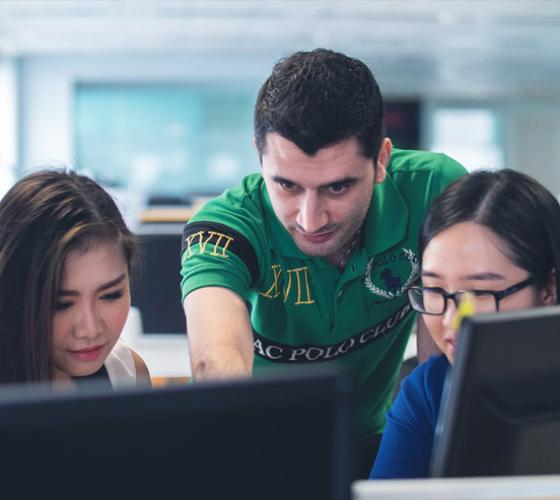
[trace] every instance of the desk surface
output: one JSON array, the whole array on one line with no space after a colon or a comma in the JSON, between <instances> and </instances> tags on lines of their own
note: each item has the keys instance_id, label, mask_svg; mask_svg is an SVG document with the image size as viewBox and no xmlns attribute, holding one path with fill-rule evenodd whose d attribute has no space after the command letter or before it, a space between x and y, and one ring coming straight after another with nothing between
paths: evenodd
<instances>
[{"instance_id":1,"label":"desk surface","mask_svg":"<svg viewBox=\"0 0 560 500\"><path fill-rule=\"evenodd\" d=\"M159 205L147 207L140 215L140 223L153 223L178 222L183 224L187 222L201 206L213 197L206 196L196 198L191 205Z\"/></svg>"},{"instance_id":2,"label":"desk surface","mask_svg":"<svg viewBox=\"0 0 560 500\"><path fill-rule=\"evenodd\" d=\"M391 480L357 481L352 485L353 500L478 500L560 500L560 475L551 475L547 476L526 476L504 477L427 479L415 480Z\"/></svg>"},{"instance_id":3,"label":"desk surface","mask_svg":"<svg viewBox=\"0 0 560 500\"><path fill-rule=\"evenodd\" d=\"M143 358L147 365L151 376L157 382L159 378L188 379L191 375L188 342L186 334L159 334L149 335L143 334L140 313L137 308L131 307L129 314L121 335L122 339Z\"/></svg>"},{"instance_id":4,"label":"desk surface","mask_svg":"<svg viewBox=\"0 0 560 500\"><path fill-rule=\"evenodd\" d=\"M183 224L191 218L195 210L193 207L150 207L143 211L140 216L140 221L143 223L151 223L155 222L159 223L164 222L178 222Z\"/></svg>"}]
</instances>

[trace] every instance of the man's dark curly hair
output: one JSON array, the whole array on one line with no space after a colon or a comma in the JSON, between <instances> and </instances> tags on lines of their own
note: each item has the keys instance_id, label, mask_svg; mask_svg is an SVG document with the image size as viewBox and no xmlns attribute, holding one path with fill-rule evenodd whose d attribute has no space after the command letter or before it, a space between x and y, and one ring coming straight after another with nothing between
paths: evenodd
<instances>
[{"instance_id":1,"label":"man's dark curly hair","mask_svg":"<svg viewBox=\"0 0 560 500\"><path fill-rule=\"evenodd\" d=\"M329 50L319 48L309 52L298 52L279 61L274 67L272 73L260 89L255 106L254 123L256 145L261 158L265 150L267 133L275 132L295 144L308 155L314 155L318 150L355 136L365 157L376 157L385 133L383 121L383 101L378 85L368 67L357 59Z\"/></svg>"}]
</instances>

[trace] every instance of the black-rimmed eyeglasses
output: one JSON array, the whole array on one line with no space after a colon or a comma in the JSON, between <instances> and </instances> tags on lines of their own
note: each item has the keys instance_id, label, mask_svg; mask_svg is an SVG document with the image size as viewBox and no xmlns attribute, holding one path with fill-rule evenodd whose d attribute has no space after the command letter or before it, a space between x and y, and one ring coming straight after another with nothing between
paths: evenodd
<instances>
[{"instance_id":1,"label":"black-rimmed eyeglasses","mask_svg":"<svg viewBox=\"0 0 560 500\"><path fill-rule=\"evenodd\" d=\"M500 291L480 290L464 290L453 292L447 292L443 289L438 287L426 287L412 286L407 289L408 297L411 305L414 310L423 314L434 315L441 315L445 313L449 298L458 306L464 293L468 292L472 294L476 312L495 312L499 311L499 305L501 300L523 289L537 281L536 277L530 277L512 286Z\"/></svg>"}]
</instances>

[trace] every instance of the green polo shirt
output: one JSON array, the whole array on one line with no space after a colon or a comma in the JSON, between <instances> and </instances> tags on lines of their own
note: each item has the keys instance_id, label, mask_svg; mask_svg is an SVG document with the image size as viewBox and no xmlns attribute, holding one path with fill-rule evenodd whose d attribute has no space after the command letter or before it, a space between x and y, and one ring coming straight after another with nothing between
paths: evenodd
<instances>
[{"instance_id":1,"label":"green polo shirt","mask_svg":"<svg viewBox=\"0 0 560 500\"><path fill-rule=\"evenodd\" d=\"M302 365L316 363L333 363L350 373L354 377L358 407L358 437L382 431L406 345L414 320L405 291L419 274L418 237L419 227L429 206L445 186L465 172L463 167L445 155L415 151L393 150L385 182L376 185L363 227L364 245L353 252L343 272L322 258L309 256L301 252L275 215L261 174L248 175L238 187L229 190L202 207L185 227L182 257L182 300L193 290L209 286L220 286L233 290L248 302L254 336L255 370L274 365Z\"/></svg>"}]
</instances>

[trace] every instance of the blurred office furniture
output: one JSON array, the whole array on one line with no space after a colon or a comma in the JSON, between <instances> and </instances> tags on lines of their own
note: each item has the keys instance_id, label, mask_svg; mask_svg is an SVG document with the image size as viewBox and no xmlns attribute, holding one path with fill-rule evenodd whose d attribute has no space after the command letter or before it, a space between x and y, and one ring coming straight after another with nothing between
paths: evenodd
<instances>
[{"instance_id":1,"label":"blurred office furniture","mask_svg":"<svg viewBox=\"0 0 560 500\"><path fill-rule=\"evenodd\" d=\"M180 255L183 223L155 223L140 225L137 231L141 249L141 266L139 274L133 281L132 292L132 305L140 311L143 333L152 335L167 334L185 334L185 320L181 305L180 280Z\"/></svg>"},{"instance_id":2,"label":"blurred office furniture","mask_svg":"<svg viewBox=\"0 0 560 500\"><path fill-rule=\"evenodd\" d=\"M191 375L187 335L173 334L163 334L151 335L143 333L140 312L137 308L131 307L129 314L121 335L121 339L142 356L149 370L153 386L185 384L189 380Z\"/></svg>"},{"instance_id":3,"label":"blurred office furniture","mask_svg":"<svg viewBox=\"0 0 560 500\"><path fill-rule=\"evenodd\" d=\"M140 242L142 257L140 272L132 281L132 309L125 327L125 341L143 357L153 378L190 378L190 365L184 315L181 302L180 283L180 254L183 224L188 213L186 207L170 208L161 207L158 219L151 211L152 220L162 221L162 211L174 217L172 221L140 223L136 232Z\"/></svg>"},{"instance_id":4,"label":"blurred office furniture","mask_svg":"<svg viewBox=\"0 0 560 500\"><path fill-rule=\"evenodd\" d=\"M389 480L359 481L352 483L352 500L560 500L560 475L545 476L488 477L431 479L411 480Z\"/></svg>"}]
</instances>

